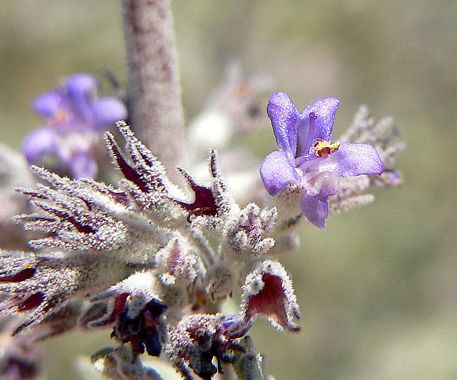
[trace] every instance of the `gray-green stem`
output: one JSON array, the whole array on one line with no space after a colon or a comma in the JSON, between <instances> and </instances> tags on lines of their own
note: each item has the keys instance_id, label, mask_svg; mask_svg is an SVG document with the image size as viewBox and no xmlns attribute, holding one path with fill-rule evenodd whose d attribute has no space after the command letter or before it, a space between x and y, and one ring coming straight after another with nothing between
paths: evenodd
<instances>
[{"instance_id":1,"label":"gray-green stem","mask_svg":"<svg viewBox=\"0 0 457 380\"><path fill-rule=\"evenodd\" d=\"M173 18L169 0L122 0L129 73L129 118L131 126L137 135L152 151L162 162L173 176L175 167L181 163L184 152L184 124L175 37L173 25Z\"/></svg>"}]
</instances>

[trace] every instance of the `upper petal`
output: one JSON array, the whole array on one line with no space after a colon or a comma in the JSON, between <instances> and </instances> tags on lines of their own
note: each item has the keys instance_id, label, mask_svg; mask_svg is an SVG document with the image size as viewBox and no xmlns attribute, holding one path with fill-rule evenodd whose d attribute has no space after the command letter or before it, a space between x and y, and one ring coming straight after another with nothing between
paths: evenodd
<instances>
[{"instance_id":1,"label":"upper petal","mask_svg":"<svg viewBox=\"0 0 457 380\"><path fill-rule=\"evenodd\" d=\"M300 178L294 166L290 162L286 152L280 151L275 151L265 157L260 169L260 174L265 187L269 194L273 196L277 194L291 184L299 182Z\"/></svg>"},{"instance_id":2,"label":"upper petal","mask_svg":"<svg viewBox=\"0 0 457 380\"><path fill-rule=\"evenodd\" d=\"M105 129L109 127L114 126L115 122L126 119L127 115L127 111L126 107L123 102L113 97L106 97L96 100L92 105L92 111L94 116L95 124L95 129Z\"/></svg>"},{"instance_id":3,"label":"upper petal","mask_svg":"<svg viewBox=\"0 0 457 380\"><path fill-rule=\"evenodd\" d=\"M299 129L298 133L300 137L304 142L300 150L297 154L299 156L308 154L316 139L320 139L328 141L331 141L332 137L332 131L336 112L340 102L337 98L320 98L305 108L301 115L306 122L302 124L304 126ZM307 129L305 127L309 125Z\"/></svg>"},{"instance_id":4,"label":"upper petal","mask_svg":"<svg viewBox=\"0 0 457 380\"><path fill-rule=\"evenodd\" d=\"M67 78L66 83L66 87L69 94L70 95L88 94L93 93L97 90L97 80L91 75L84 73L77 73L79 74L74 74Z\"/></svg>"},{"instance_id":5,"label":"upper petal","mask_svg":"<svg viewBox=\"0 0 457 380\"><path fill-rule=\"evenodd\" d=\"M383 164L376 150L373 146L366 144L362 144L342 143L338 151L334 152L331 156L338 161L338 163L334 172L339 176L347 176L368 175L381 174L383 171Z\"/></svg>"},{"instance_id":6,"label":"upper petal","mask_svg":"<svg viewBox=\"0 0 457 380\"><path fill-rule=\"evenodd\" d=\"M267 112L272 124L273 129L277 144L281 151L282 150L288 152L295 156L297 141L297 125L300 116L295 106L289 97L285 93L279 92L273 94L270 98L267 108Z\"/></svg>"},{"instance_id":7,"label":"upper petal","mask_svg":"<svg viewBox=\"0 0 457 380\"><path fill-rule=\"evenodd\" d=\"M69 77L66 82L66 88L68 100L75 114L83 121L87 123L86 126L93 122L92 108L91 105L97 89L97 82L95 78L88 74L81 73L79 74L75 74Z\"/></svg>"}]
</instances>

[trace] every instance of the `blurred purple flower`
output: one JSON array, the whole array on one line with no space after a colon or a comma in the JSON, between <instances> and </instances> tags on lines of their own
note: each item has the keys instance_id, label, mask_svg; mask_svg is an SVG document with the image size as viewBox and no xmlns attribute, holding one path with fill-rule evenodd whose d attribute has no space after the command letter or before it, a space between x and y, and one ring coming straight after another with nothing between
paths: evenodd
<instances>
[{"instance_id":1,"label":"blurred purple flower","mask_svg":"<svg viewBox=\"0 0 457 380\"><path fill-rule=\"evenodd\" d=\"M97 151L97 145L100 145L102 132L106 129L113 126L116 121L127 118L127 111L125 106L119 99L112 97L96 98L97 86L97 80L91 75L80 73L68 77L62 87L43 94L34 100L34 110L45 119L45 126L33 131L26 136L23 142L23 150L29 163L37 163L45 157L53 157L69 169L74 178L93 177L97 174L97 165L95 160Z\"/></svg>"},{"instance_id":2,"label":"blurred purple flower","mask_svg":"<svg viewBox=\"0 0 457 380\"><path fill-rule=\"evenodd\" d=\"M278 149L265 158L260 169L261 178L269 194L274 196L292 184L298 185L301 193L300 207L303 213L309 221L319 228L323 228L328 215L328 197L338 194L338 178L351 176L381 174L383 170L383 164L375 148L368 144L336 143L331 143L333 125L336 111L339 105L339 99L329 98L318 99L299 113L287 94L279 92L272 95L267 106L267 111L273 127Z\"/></svg>"}]
</instances>

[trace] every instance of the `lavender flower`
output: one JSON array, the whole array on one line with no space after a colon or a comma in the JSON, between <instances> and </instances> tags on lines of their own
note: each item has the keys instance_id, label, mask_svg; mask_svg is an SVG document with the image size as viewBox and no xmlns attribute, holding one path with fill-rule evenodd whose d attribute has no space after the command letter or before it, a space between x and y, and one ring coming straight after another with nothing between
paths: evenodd
<instances>
[{"instance_id":1,"label":"lavender flower","mask_svg":"<svg viewBox=\"0 0 457 380\"><path fill-rule=\"evenodd\" d=\"M80 73L68 77L62 87L43 94L34 101L34 110L45 119L45 126L33 131L26 136L23 142L23 150L29 163L37 163L48 157L52 157L65 166L74 178L93 177L97 174L97 164L95 160L97 153L97 148L101 142L101 132L114 125L116 121L126 118L127 113L125 105L119 100L113 97L96 98L97 82L95 78L88 74Z\"/></svg>"},{"instance_id":2,"label":"lavender flower","mask_svg":"<svg viewBox=\"0 0 457 380\"><path fill-rule=\"evenodd\" d=\"M318 99L307 107L300 113L287 95L279 92L272 95L267 107L267 111L272 124L277 144L278 150L270 154L264 159L260 171L261 177L268 192L272 196L276 195L292 185L296 185L301 193L300 206L301 210L308 220L319 228L323 228L328 215L328 199L339 192L339 178L363 175L381 174L383 170L383 164L376 150L369 144L331 143L333 125L336 111L339 105L339 100L334 98Z\"/></svg>"}]
</instances>

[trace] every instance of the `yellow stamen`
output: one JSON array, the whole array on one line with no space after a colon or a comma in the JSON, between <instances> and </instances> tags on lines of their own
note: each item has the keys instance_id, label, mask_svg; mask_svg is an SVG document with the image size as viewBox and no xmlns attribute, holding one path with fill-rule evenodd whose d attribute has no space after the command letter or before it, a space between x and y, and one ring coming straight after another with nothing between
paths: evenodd
<instances>
[{"instance_id":1,"label":"yellow stamen","mask_svg":"<svg viewBox=\"0 0 457 380\"><path fill-rule=\"evenodd\" d=\"M314 144L314 152L317 157L323 157L323 158L327 157L332 153L333 153L339 149L341 144L340 142L332 143L328 141L320 139L316 139L316 141Z\"/></svg>"}]
</instances>

